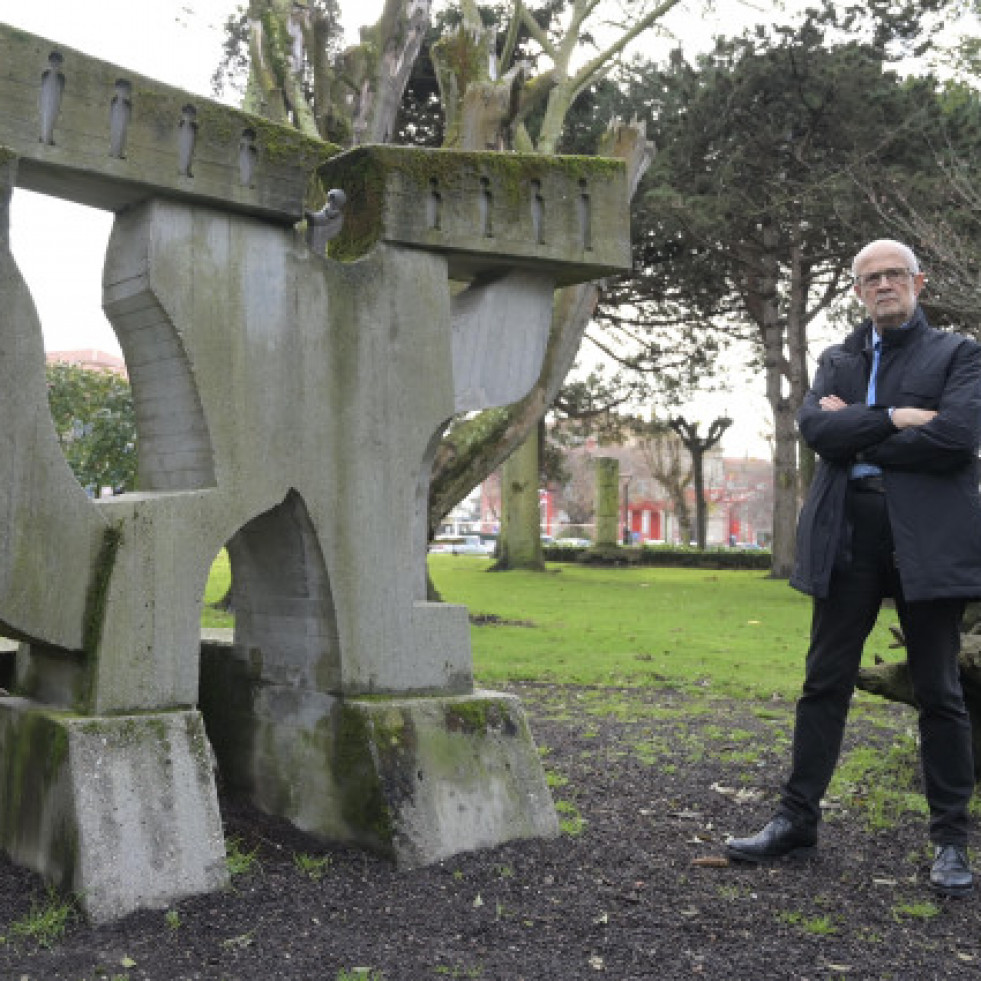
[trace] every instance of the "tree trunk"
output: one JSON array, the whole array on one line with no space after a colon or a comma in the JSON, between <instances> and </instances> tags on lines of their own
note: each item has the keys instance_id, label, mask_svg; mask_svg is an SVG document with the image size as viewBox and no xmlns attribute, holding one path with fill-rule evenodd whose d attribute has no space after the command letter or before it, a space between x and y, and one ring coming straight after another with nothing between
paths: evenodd
<instances>
[{"instance_id":1,"label":"tree trunk","mask_svg":"<svg viewBox=\"0 0 981 981\"><path fill-rule=\"evenodd\" d=\"M975 777L981 783L981 636L974 633L962 636L962 648L959 658L960 673L966 704L971 720ZM873 667L860 669L857 681L857 688L893 701L904 703L916 707L907 662L878 664Z\"/></svg>"},{"instance_id":2,"label":"tree trunk","mask_svg":"<svg viewBox=\"0 0 981 981\"><path fill-rule=\"evenodd\" d=\"M774 420L774 463L773 475L774 499L772 561L771 574L773 578L789 578L793 570L797 513L797 470L796 447L797 438L793 406L784 391L784 382L790 373L784 349L785 324L780 315L778 299L778 269L776 255L779 231L770 223L765 223L763 231L763 250L760 258L761 276L760 288L761 319L766 377L766 392Z\"/></svg>"},{"instance_id":3,"label":"tree trunk","mask_svg":"<svg viewBox=\"0 0 981 981\"><path fill-rule=\"evenodd\" d=\"M796 434L794 414L787 399L780 398L773 410L775 446L773 463L774 497L772 566L771 573L772 578L786 579L790 577L794 563L794 546L797 518L797 483Z\"/></svg>"},{"instance_id":4,"label":"tree trunk","mask_svg":"<svg viewBox=\"0 0 981 981\"><path fill-rule=\"evenodd\" d=\"M691 513L685 500L683 507L679 507L677 499L675 502L675 513L678 523L679 537L681 546L688 546L693 539L692 522Z\"/></svg>"},{"instance_id":5,"label":"tree trunk","mask_svg":"<svg viewBox=\"0 0 981 981\"><path fill-rule=\"evenodd\" d=\"M539 496L540 458L538 431L536 426L526 439L504 464L502 474L502 517L498 559L493 567L494 571L519 569L545 571L541 541Z\"/></svg>"},{"instance_id":6,"label":"tree trunk","mask_svg":"<svg viewBox=\"0 0 981 981\"><path fill-rule=\"evenodd\" d=\"M617 547L619 539L619 460L611 457L601 457L596 459L596 533L595 546L600 547Z\"/></svg>"},{"instance_id":7,"label":"tree trunk","mask_svg":"<svg viewBox=\"0 0 981 981\"><path fill-rule=\"evenodd\" d=\"M695 501L695 527L697 547L701 550L706 549L707 525L707 511L704 492L704 454L700 445L688 448L692 458L692 467Z\"/></svg>"},{"instance_id":8,"label":"tree trunk","mask_svg":"<svg viewBox=\"0 0 981 981\"><path fill-rule=\"evenodd\" d=\"M362 46L374 46L367 62L374 70L366 74L358 93L357 110L353 119L353 141L357 144L390 142L395 129L395 120L414 64L421 50L430 21L431 0L386 0L381 17L374 27L361 33L364 39Z\"/></svg>"}]
</instances>

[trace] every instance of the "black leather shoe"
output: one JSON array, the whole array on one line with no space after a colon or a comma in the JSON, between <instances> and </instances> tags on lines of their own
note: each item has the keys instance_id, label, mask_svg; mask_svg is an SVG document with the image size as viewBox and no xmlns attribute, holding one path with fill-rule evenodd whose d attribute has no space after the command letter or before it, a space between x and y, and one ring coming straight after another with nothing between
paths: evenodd
<instances>
[{"instance_id":1,"label":"black leather shoe","mask_svg":"<svg viewBox=\"0 0 981 981\"><path fill-rule=\"evenodd\" d=\"M814 828L794 824L790 819L782 815L777 815L757 834L751 837L735 839L731 837L726 843L726 853L729 858L739 861L754 863L770 861L786 857L804 858L814 854L818 834Z\"/></svg>"},{"instance_id":2,"label":"black leather shoe","mask_svg":"<svg viewBox=\"0 0 981 981\"><path fill-rule=\"evenodd\" d=\"M958 845L948 844L935 847L935 859L930 872L930 886L937 893L949 896L964 896L973 890L973 876L965 848Z\"/></svg>"}]
</instances>

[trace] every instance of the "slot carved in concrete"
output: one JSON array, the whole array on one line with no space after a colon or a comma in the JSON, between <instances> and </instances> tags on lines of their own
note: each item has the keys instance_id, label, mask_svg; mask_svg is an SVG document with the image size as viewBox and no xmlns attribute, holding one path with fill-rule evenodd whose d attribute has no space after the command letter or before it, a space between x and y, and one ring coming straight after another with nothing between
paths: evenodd
<instances>
[{"instance_id":1,"label":"slot carved in concrete","mask_svg":"<svg viewBox=\"0 0 981 981\"><path fill-rule=\"evenodd\" d=\"M591 202L587 180L579 180L580 194L578 203L581 238L583 249L589 252L592 248L592 225Z\"/></svg>"},{"instance_id":2,"label":"slot carved in concrete","mask_svg":"<svg viewBox=\"0 0 981 981\"><path fill-rule=\"evenodd\" d=\"M492 219L493 197L490 188L489 178L483 177L480 180L481 185L480 204L480 226L485 237L493 237L493 224Z\"/></svg>"},{"instance_id":3,"label":"slot carved in concrete","mask_svg":"<svg viewBox=\"0 0 981 981\"><path fill-rule=\"evenodd\" d=\"M65 83L65 74L60 70L64 60L59 51L53 51L48 58L49 66L42 74L40 101L40 142L47 145L54 145L54 130L60 110Z\"/></svg>"},{"instance_id":4,"label":"slot carved in concrete","mask_svg":"<svg viewBox=\"0 0 981 981\"><path fill-rule=\"evenodd\" d=\"M537 180L532 180L531 185L532 195L531 199L532 223L535 241L539 244L543 244L545 240L544 235L544 226L545 204L541 182Z\"/></svg>"},{"instance_id":5,"label":"slot carved in concrete","mask_svg":"<svg viewBox=\"0 0 981 981\"><path fill-rule=\"evenodd\" d=\"M126 139L132 112L132 87L130 82L124 79L118 79L115 86L115 93L111 101L110 116L110 156L121 159L125 158Z\"/></svg>"},{"instance_id":6,"label":"slot carved in concrete","mask_svg":"<svg viewBox=\"0 0 981 981\"><path fill-rule=\"evenodd\" d=\"M182 109L182 116L179 124L178 147L178 169L181 176L194 177L191 169L196 141L198 124L196 120L197 110L192 104L186 104Z\"/></svg>"},{"instance_id":7,"label":"slot carved in concrete","mask_svg":"<svg viewBox=\"0 0 981 981\"><path fill-rule=\"evenodd\" d=\"M427 201L427 226L432 229L437 230L441 229L442 215L442 197L439 188L439 181L435 178L430 179L430 192Z\"/></svg>"},{"instance_id":8,"label":"slot carved in concrete","mask_svg":"<svg viewBox=\"0 0 981 981\"><path fill-rule=\"evenodd\" d=\"M256 146L256 133L252 128L247 128L243 131L239 146L239 174L241 186L252 187L253 179L258 156L258 150Z\"/></svg>"}]
</instances>

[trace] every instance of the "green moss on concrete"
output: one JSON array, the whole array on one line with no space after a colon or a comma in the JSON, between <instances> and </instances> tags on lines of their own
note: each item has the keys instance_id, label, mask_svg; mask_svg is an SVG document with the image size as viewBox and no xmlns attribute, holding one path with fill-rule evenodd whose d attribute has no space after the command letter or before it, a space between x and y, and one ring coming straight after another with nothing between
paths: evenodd
<instances>
[{"instance_id":1,"label":"green moss on concrete","mask_svg":"<svg viewBox=\"0 0 981 981\"><path fill-rule=\"evenodd\" d=\"M391 707L380 713L370 715L370 728L379 752L385 753L405 745L409 731L406 718L403 712L397 707Z\"/></svg>"},{"instance_id":2,"label":"green moss on concrete","mask_svg":"<svg viewBox=\"0 0 981 981\"><path fill-rule=\"evenodd\" d=\"M352 834L366 837L365 843L388 854L392 854L392 840L394 832L393 816L385 797L373 747L378 750L378 741L366 713L357 706L342 704L337 707L332 743L331 768L340 793L342 816Z\"/></svg>"},{"instance_id":3,"label":"green moss on concrete","mask_svg":"<svg viewBox=\"0 0 981 981\"><path fill-rule=\"evenodd\" d=\"M0 722L0 776L3 805L0 833L4 849L15 857L24 852L30 853L39 841L45 818L57 813L57 783L61 779L68 761L69 743L67 727L60 714L42 710L32 710L24 712L5 712ZM61 885L70 878L75 862L76 838L74 834L59 834L56 839L46 843L45 848L53 850L51 874Z\"/></svg>"},{"instance_id":4,"label":"green moss on concrete","mask_svg":"<svg viewBox=\"0 0 981 981\"><path fill-rule=\"evenodd\" d=\"M346 159L343 167L335 168L329 164L326 174L322 169L320 175L321 183L342 189L347 197L341 234L328 243L327 255L332 259L345 262L355 260L367 254L379 240L384 224L384 210L389 169L373 154L355 152L356 159Z\"/></svg>"},{"instance_id":5,"label":"green moss on concrete","mask_svg":"<svg viewBox=\"0 0 981 981\"><path fill-rule=\"evenodd\" d=\"M159 710L150 710L140 713L128 713L124 716L85 717L78 722L78 730L83 734L101 736L116 745L131 746L149 744L166 750L169 745L169 732L166 723L161 719Z\"/></svg>"},{"instance_id":6,"label":"green moss on concrete","mask_svg":"<svg viewBox=\"0 0 981 981\"><path fill-rule=\"evenodd\" d=\"M468 734L486 735L489 730L503 731L513 734L517 729L511 717L510 708L506 701L498 699L477 698L458 702L448 705L445 711L445 722L448 732L461 731Z\"/></svg>"},{"instance_id":7,"label":"green moss on concrete","mask_svg":"<svg viewBox=\"0 0 981 981\"><path fill-rule=\"evenodd\" d=\"M123 539L122 524L111 524L105 528L93 571L86 600L82 633L83 637L83 650L94 657L97 653L101 642L104 625L109 587L118 552Z\"/></svg>"},{"instance_id":8,"label":"green moss on concrete","mask_svg":"<svg viewBox=\"0 0 981 981\"><path fill-rule=\"evenodd\" d=\"M341 148L328 142L312 139L299 131L242 111L205 100L195 99L182 91L163 87L141 86L133 95L133 111L163 132L173 132L180 123L184 106L189 103L195 106L199 138L206 144L215 144L226 147L229 153L236 153L244 131L250 128L256 135L256 145L261 157L268 165L291 172L299 171L313 173L335 155L341 152Z\"/></svg>"},{"instance_id":9,"label":"green moss on concrete","mask_svg":"<svg viewBox=\"0 0 981 981\"><path fill-rule=\"evenodd\" d=\"M408 147L374 146L357 148L329 161L318 173L324 186L341 188L348 197L341 233L328 245L328 256L339 261L352 261L365 255L382 236L385 228L387 196L396 193L396 184L400 182L402 192L418 197L421 203L433 183L445 194L465 182L476 186L482 176L488 179L512 209L527 195L530 182L537 180L545 183L551 175L557 174L571 183L608 180L624 175L624 161L605 158L578 156L552 156L506 153L481 153Z\"/></svg>"}]
</instances>

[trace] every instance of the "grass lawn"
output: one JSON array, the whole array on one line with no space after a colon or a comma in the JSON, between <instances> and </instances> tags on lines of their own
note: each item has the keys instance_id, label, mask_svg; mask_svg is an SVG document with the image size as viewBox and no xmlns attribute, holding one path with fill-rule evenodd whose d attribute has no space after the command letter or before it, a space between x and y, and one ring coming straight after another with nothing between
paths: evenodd
<instances>
[{"instance_id":1,"label":"grass lawn","mask_svg":"<svg viewBox=\"0 0 981 981\"><path fill-rule=\"evenodd\" d=\"M208 604L216 604L224 597L228 590L230 583L230 564L226 550L222 549L212 566L208 582L205 589L204 598L205 605L202 614L202 627L209 628L225 628L233 626L234 618L229 613L215 609Z\"/></svg>"},{"instance_id":2,"label":"grass lawn","mask_svg":"<svg viewBox=\"0 0 981 981\"><path fill-rule=\"evenodd\" d=\"M699 686L719 694L765 698L773 694L794 698L800 687L810 619L810 599L760 572L643 568L605 568L562 563L549 564L547 573L488 573L491 560L478 556L433 555L428 558L433 581L447 602L464 604L479 621L471 628L475 671L480 685L497 685L509 680L542 680L589 685L642 685L652 682L689 687ZM884 624L897 622L894 611L886 611L865 650L868 661L877 653L888 659L899 660L901 652L888 649L892 639ZM227 589L229 574L227 554L219 554L205 594L205 604L217 602ZM231 626L232 616L205 606L202 626Z\"/></svg>"},{"instance_id":3,"label":"grass lawn","mask_svg":"<svg viewBox=\"0 0 981 981\"><path fill-rule=\"evenodd\" d=\"M472 615L490 615L515 624L489 623L472 627L475 672L482 685L510 680L550 680L582 684L630 685L654 682L704 686L719 694L765 697L775 693L791 698L799 692L810 622L810 599L757 571L721 571L653 568L602 568L550 563L545 574L520 572L488 573L490 561L482 557L434 555L429 558L432 579L446 601L467 605ZM901 652L888 649L892 639L884 624L896 622L895 612L885 611L865 651L869 662L876 652L887 659L899 660Z\"/></svg>"}]
</instances>

